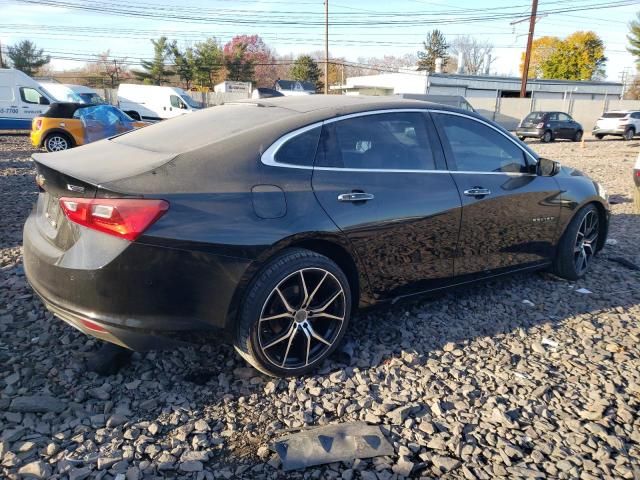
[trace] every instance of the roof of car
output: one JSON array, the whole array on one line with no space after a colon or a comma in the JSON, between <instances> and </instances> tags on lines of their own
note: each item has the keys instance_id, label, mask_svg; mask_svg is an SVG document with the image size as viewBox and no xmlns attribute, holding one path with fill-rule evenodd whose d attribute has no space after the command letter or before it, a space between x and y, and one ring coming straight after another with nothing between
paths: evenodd
<instances>
[{"instance_id":1,"label":"roof of car","mask_svg":"<svg viewBox=\"0 0 640 480\"><path fill-rule=\"evenodd\" d=\"M94 104L89 104L70 102L56 102L51 104L49 108L42 116L48 118L72 118L74 113L79 109L88 107L95 106Z\"/></svg>"}]
</instances>

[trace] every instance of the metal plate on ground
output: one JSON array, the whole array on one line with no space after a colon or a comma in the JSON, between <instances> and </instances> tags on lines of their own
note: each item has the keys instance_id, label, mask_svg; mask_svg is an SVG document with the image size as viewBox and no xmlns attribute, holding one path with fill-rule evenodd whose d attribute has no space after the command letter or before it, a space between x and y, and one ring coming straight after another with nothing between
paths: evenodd
<instances>
[{"instance_id":1,"label":"metal plate on ground","mask_svg":"<svg viewBox=\"0 0 640 480\"><path fill-rule=\"evenodd\" d=\"M284 471L294 470L322 464L352 460L358 458L369 458L394 454L394 449L385 437L379 426L368 425L365 421L324 426L289 435L276 441L272 447L280 457Z\"/></svg>"}]
</instances>

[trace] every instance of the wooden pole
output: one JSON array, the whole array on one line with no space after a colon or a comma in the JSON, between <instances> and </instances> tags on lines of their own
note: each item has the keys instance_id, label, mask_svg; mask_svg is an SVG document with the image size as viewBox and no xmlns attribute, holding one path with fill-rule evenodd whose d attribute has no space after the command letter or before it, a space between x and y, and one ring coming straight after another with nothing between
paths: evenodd
<instances>
[{"instance_id":1,"label":"wooden pole","mask_svg":"<svg viewBox=\"0 0 640 480\"><path fill-rule=\"evenodd\" d=\"M329 80L328 76L329 66L329 58L328 35L328 24L329 26L328 19L328 0L324 0L325 10L325 55L324 76L325 80L324 85L324 95L328 94L329 88Z\"/></svg>"},{"instance_id":2,"label":"wooden pole","mask_svg":"<svg viewBox=\"0 0 640 480\"><path fill-rule=\"evenodd\" d=\"M526 98L526 90L530 64L532 45L534 34L538 4L538 0L532 0L532 9L530 19L528 38L523 71L522 74L521 86L520 95L521 98Z\"/></svg>"}]
</instances>

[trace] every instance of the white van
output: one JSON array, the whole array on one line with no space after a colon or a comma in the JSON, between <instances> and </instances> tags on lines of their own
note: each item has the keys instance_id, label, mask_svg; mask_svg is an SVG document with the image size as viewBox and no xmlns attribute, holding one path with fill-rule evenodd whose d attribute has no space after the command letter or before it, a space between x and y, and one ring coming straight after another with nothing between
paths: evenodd
<instances>
[{"instance_id":1,"label":"white van","mask_svg":"<svg viewBox=\"0 0 640 480\"><path fill-rule=\"evenodd\" d=\"M19 70L13 69L0 69L0 130L30 130L33 118L42 114L49 108L49 104L56 100L34 80Z\"/></svg>"},{"instance_id":2,"label":"white van","mask_svg":"<svg viewBox=\"0 0 640 480\"><path fill-rule=\"evenodd\" d=\"M59 102L63 102L86 103L80 96L71 89L65 85L57 82L39 81L39 83L46 92L53 96L55 100Z\"/></svg>"},{"instance_id":3,"label":"white van","mask_svg":"<svg viewBox=\"0 0 640 480\"><path fill-rule=\"evenodd\" d=\"M98 94L94 89L81 85L69 84L65 84L66 88L67 87L77 94L85 103L92 104L103 104L107 103L105 99Z\"/></svg>"},{"instance_id":4,"label":"white van","mask_svg":"<svg viewBox=\"0 0 640 480\"><path fill-rule=\"evenodd\" d=\"M166 86L157 86L130 84L123 83L119 85L118 92L119 108L136 120L147 120L154 121L167 119L182 115L202 108L201 104L195 101L183 90L179 88Z\"/></svg>"}]
</instances>

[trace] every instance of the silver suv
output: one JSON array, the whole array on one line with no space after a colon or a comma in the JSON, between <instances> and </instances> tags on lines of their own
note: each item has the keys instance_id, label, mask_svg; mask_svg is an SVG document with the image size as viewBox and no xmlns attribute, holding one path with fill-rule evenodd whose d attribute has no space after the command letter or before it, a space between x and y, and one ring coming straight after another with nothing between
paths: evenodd
<instances>
[{"instance_id":1,"label":"silver suv","mask_svg":"<svg viewBox=\"0 0 640 480\"><path fill-rule=\"evenodd\" d=\"M592 133L597 139L601 139L606 135L622 136L626 140L632 140L634 136L640 132L640 111L611 111L605 113L597 120Z\"/></svg>"}]
</instances>

